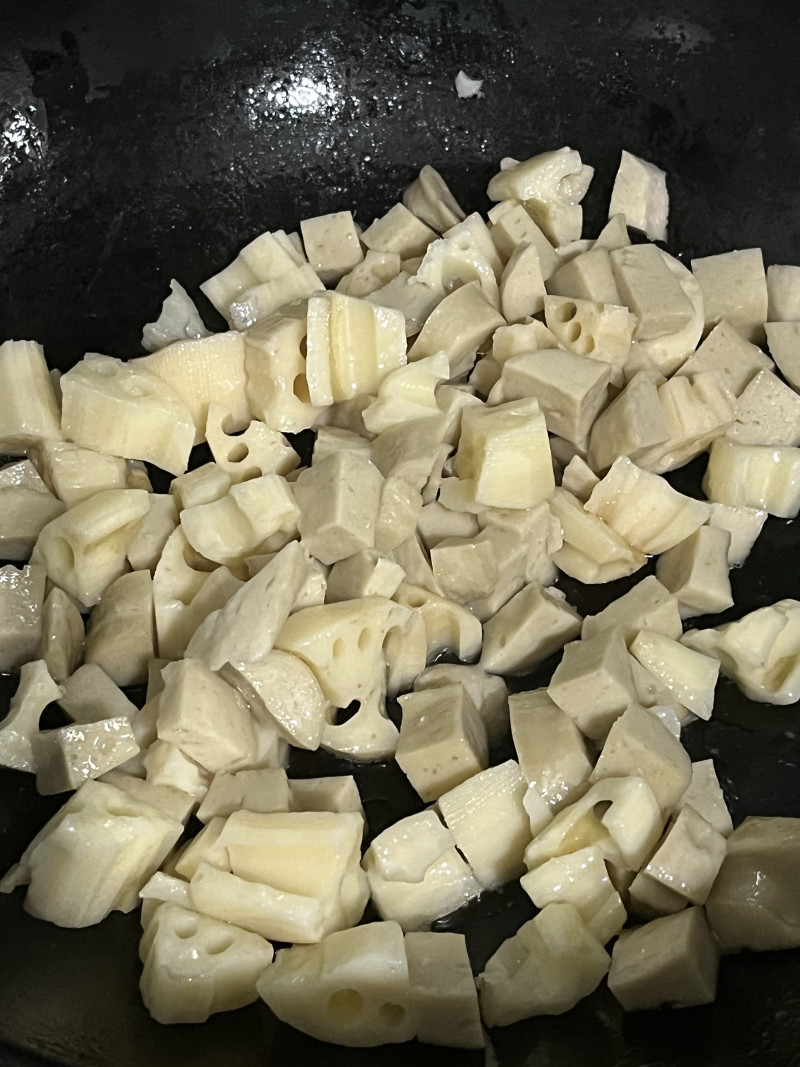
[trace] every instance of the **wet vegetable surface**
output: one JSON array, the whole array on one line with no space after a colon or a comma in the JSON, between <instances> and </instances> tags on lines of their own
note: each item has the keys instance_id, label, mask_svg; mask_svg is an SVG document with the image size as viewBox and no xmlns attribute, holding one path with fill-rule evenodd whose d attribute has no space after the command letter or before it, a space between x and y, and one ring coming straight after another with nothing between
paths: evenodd
<instances>
[{"instance_id":1,"label":"wet vegetable surface","mask_svg":"<svg viewBox=\"0 0 800 1067\"><path fill-rule=\"evenodd\" d=\"M295 228L299 217L350 208L364 226L393 203L424 162L439 168L465 208L486 210L485 185L503 155L520 158L567 143L598 169L585 203L585 234L600 230L621 147L668 170L672 209L667 247L682 257L761 245L766 262L800 262L798 11L792 3L775 3L763 12L748 2L651 3L515 0L378 2L143 0L134 5L32 0L0 9L0 338L33 338L44 343L49 362L66 369L88 349L123 357L138 354L142 323L155 318L173 275L190 290L228 261L242 244L267 228ZM138 999L138 917L115 915L88 931L62 930L27 917L19 891L0 898L0 1063L94 1065L369 1064L482 1063L485 1057L413 1045L354 1051L323 1046L275 1023L263 1005L216 1017L203 1026L159 1027ZM532 1020L492 1034L486 1063L669 1067L692 1062L735 1066L797 1064L800 1046L800 952L729 958L722 965L717 1003L704 1008L626 1016L604 989L564 1017ZM798 709L753 705L723 680L711 721L687 728L683 739L693 758L713 757L736 823L747 813L800 816ZM796 523L770 519L747 566L732 575L736 605L725 619L785 596L800 597L800 534ZM29 777L0 770L0 871L5 871L61 801L38 796ZM476 967L533 912L517 885L493 894L441 926L466 930ZM396 768L375 766L357 771L373 833L421 804ZM581 612L596 611L621 588L585 590L565 581L563 587ZM290 770L306 776L346 767L330 757L302 755ZM459 69L484 80L482 97L459 100L453 82ZM683 489L699 485L699 463L670 477ZM210 325L222 325L211 308L197 299ZM5 707L14 682L2 678ZM547 680L543 671L520 688Z\"/></svg>"}]
</instances>

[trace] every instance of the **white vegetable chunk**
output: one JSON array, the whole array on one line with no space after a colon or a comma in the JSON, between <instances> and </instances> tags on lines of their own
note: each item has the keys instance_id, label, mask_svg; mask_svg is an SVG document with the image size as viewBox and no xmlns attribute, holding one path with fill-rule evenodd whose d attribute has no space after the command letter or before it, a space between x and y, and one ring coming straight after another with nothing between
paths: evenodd
<instances>
[{"instance_id":1,"label":"white vegetable chunk","mask_svg":"<svg viewBox=\"0 0 800 1067\"><path fill-rule=\"evenodd\" d=\"M760 348L746 340L742 334L724 317L711 331L693 354L689 356L675 373L680 376L692 376L702 371L712 372L737 398L747 385L759 371L773 369L771 361Z\"/></svg>"},{"instance_id":2,"label":"white vegetable chunk","mask_svg":"<svg viewBox=\"0 0 800 1067\"><path fill-rule=\"evenodd\" d=\"M640 630L656 631L677 641L681 636L682 628L677 599L654 575L648 575L596 615L589 615L583 620L582 637L587 639L607 628L618 627L622 629L627 646L631 643Z\"/></svg>"},{"instance_id":3,"label":"white vegetable chunk","mask_svg":"<svg viewBox=\"0 0 800 1067\"><path fill-rule=\"evenodd\" d=\"M225 818L240 810L266 813L292 810L292 794L289 781L284 768L249 768L233 772L222 771L215 773L207 793L196 813L200 821L209 825L219 817Z\"/></svg>"},{"instance_id":4,"label":"white vegetable chunk","mask_svg":"<svg viewBox=\"0 0 800 1067\"><path fill-rule=\"evenodd\" d=\"M216 464L230 475L232 482L237 483L268 474L286 475L299 465L299 456L282 434L258 420L253 420L242 433L234 435L228 432L230 428L230 416L222 405L210 404L206 427L206 437Z\"/></svg>"},{"instance_id":5,"label":"white vegetable chunk","mask_svg":"<svg viewBox=\"0 0 800 1067\"><path fill-rule=\"evenodd\" d=\"M409 973L403 933L398 923L378 922L331 934L318 945L298 945L280 950L256 984L259 994L274 1014L283 1022L319 1040L352 1047L369 1047L411 1040L415 1036L411 1004Z\"/></svg>"},{"instance_id":6,"label":"white vegetable chunk","mask_svg":"<svg viewBox=\"0 0 800 1067\"><path fill-rule=\"evenodd\" d=\"M681 618L724 611L734 604L730 583L728 558L730 535L726 530L710 525L704 525L679 544L669 549L659 557L656 568L657 577L678 599Z\"/></svg>"},{"instance_id":7,"label":"white vegetable chunk","mask_svg":"<svg viewBox=\"0 0 800 1067\"><path fill-rule=\"evenodd\" d=\"M438 808L447 826L453 834L458 849L466 858L480 884L487 889L492 889L520 875L524 870L523 855L530 838L530 822L522 801L528 786L518 764L513 759L484 770L439 797Z\"/></svg>"},{"instance_id":8,"label":"white vegetable chunk","mask_svg":"<svg viewBox=\"0 0 800 1067\"><path fill-rule=\"evenodd\" d=\"M130 722L126 717L103 719L95 723L72 724L52 730L41 731L32 738L33 759L36 771L38 792L43 795L51 795L78 788L86 780L96 778L126 762L139 752Z\"/></svg>"},{"instance_id":9,"label":"white vegetable chunk","mask_svg":"<svg viewBox=\"0 0 800 1067\"><path fill-rule=\"evenodd\" d=\"M84 723L95 722L103 719L124 716L133 721L136 716L136 707L98 664L83 664L63 684L63 693L58 702L65 713L73 722Z\"/></svg>"},{"instance_id":10,"label":"white vegetable chunk","mask_svg":"<svg viewBox=\"0 0 800 1067\"><path fill-rule=\"evenodd\" d=\"M245 336L245 366L247 396L252 413L272 429L282 432L298 432L311 426L321 411L310 402L306 369L307 302L297 301L281 308L249 329Z\"/></svg>"},{"instance_id":11,"label":"white vegetable chunk","mask_svg":"<svg viewBox=\"0 0 800 1067\"><path fill-rule=\"evenodd\" d=\"M296 530L300 512L293 490L280 474L265 474L233 485L225 496L220 499L186 508L180 514L180 524L189 543L200 555L217 563L232 565L258 550L273 535L284 532L290 537Z\"/></svg>"},{"instance_id":12,"label":"white vegetable chunk","mask_svg":"<svg viewBox=\"0 0 800 1067\"><path fill-rule=\"evenodd\" d=\"M32 463L27 459L3 466L0 470L0 558L15 561L27 560L41 531L45 525L64 511L64 504L52 494Z\"/></svg>"},{"instance_id":13,"label":"white vegetable chunk","mask_svg":"<svg viewBox=\"0 0 800 1067\"><path fill-rule=\"evenodd\" d=\"M624 381L624 369L630 354L636 319L626 307L598 303L586 300L549 295L545 300L545 321L559 343L570 351L578 355L594 359L611 367L611 383L618 387Z\"/></svg>"},{"instance_id":14,"label":"white vegetable chunk","mask_svg":"<svg viewBox=\"0 0 800 1067\"><path fill-rule=\"evenodd\" d=\"M506 733L509 723L509 702L508 689L502 678L489 674L476 665L440 663L427 668L416 678L413 684L414 691L421 691L457 683L463 686L475 705L484 723L490 744L500 740Z\"/></svg>"},{"instance_id":15,"label":"white vegetable chunk","mask_svg":"<svg viewBox=\"0 0 800 1067\"><path fill-rule=\"evenodd\" d=\"M690 805L683 804L654 854L632 884L630 889L631 899L635 899L635 889L638 878L647 879L670 890L686 903L700 905L705 903L726 853L726 839L699 813Z\"/></svg>"},{"instance_id":16,"label":"white vegetable chunk","mask_svg":"<svg viewBox=\"0 0 800 1067\"><path fill-rule=\"evenodd\" d=\"M163 1024L204 1022L215 1012L235 1010L257 1000L256 982L273 958L272 946L259 936L170 903L166 903L157 909L151 924L152 934L140 982L140 988L145 1006L156 1021Z\"/></svg>"},{"instance_id":17,"label":"white vegetable chunk","mask_svg":"<svg viewBox=\"0 0 800 1067\"><path fill-rule=\"evenodd\" d=\"M491 237L502 258L507 262L517 248L526 243L532 245L537 254L543 278L547 281L559 266L560 258L554 247L519 200L507 199L499 202L488 213L491 229Z\"/></svg>"},{"instance_id":18,"label":"white vegetable chunk","mask_svg":"<svg viewBox=\"0 0 800 1067\"><path fill-rule=\"evenodd\" d=\"M142 520L149 510L149 493L140 489L103 490L77 504L45 526L37 541L31 560L44 566L50 579L82 605L88 607L97 603L111 584L127 570L127 553L139 530Z\"/></svg>"},{"instance_id":19,"label":"white vegetable chunk","mask_svg":"<svg viewBox=\"0 0 800 1067\"><path fill-rule=\"evenodd\" d=\"M398 588L392 599L405 606L421 617L424 624L428 661L432 660L444 651L452 652L460 661L472 661L480 654L483 634L480 622L470 611L445 597L440 596L424 588L404 582Z\"/></svg>"},{"instance_id":20,"label":"white vegetable chunk","mask_svg":"<svg viewBox=\"0 0 800 1067\"><path fill-rule=\"evenodd\" d=\"M43 441L32 452L42 476L56 495L69 508L102 490L133 488L128 482L131 468L122 457L109 455L81 447L67 441Z\"/></svg>"},{"instance_id":21,"label":"white vegetable chunk","mask_svg":"<svg viewBox=\"0 0 800 1067\"><path fill-rule=\"evenodd\" d=\"M622 213L627 225L642 232L652 241L665 241L667 234L668 208L668 197L665 172L651 163L623 150L611 195L609 207L609 218Z\"/></svg>"},{"instance_id":22,"label":"white vegetable chunk","mask_svg":"<svg viewBox=\"0 0 800 1067\"><path fill-rule=\"evenodd\" d=\"M154 571L163 552L166 541L177 525L177 511L173 497L169 494L150 493L150 509L144 517L134 540L128 550L127 557L133 570L145 570Z\"/></svg>"},{"instance_id":23,"label":"white vegetable chunk","mask_svg":"<svg viewBox=\"0 0 800 1067\"><path fill-rule=\"evenodd\" d=\"M769 371L764 370L758 372L748 384L737 400L734 424L727 430L727 437L740 443L791 446L800 444L800 395Z\"/></svg>"},{"instance_id":24,"label":"white vegetable chunk","mask_svg":"<svg viewBox=\"0 0 800 1067\"><path fill-rule=\"evenodd\" d=\"M708 466L701 486L709 500L737 507L749 507L766 510L770 514L785 518L795 518L800 510L800 447L742 444L726 438L717 438L711 448Z\"/></svg>"},{"instance_id":25,"label":"white vegetable chunk","mask_svg":"<svg viewBox=\"0 0 800 1067\"><path fill-rule=\"evenodd\" d=\"M630 575L639 570L645 562L645 554L631 545L602 518L587 511L585 505L564 488L558 487L549 501L550 510L561 526L563 543L553 554L553 561L560 570L587 584L601 583Z\"/></svg>"},{"instance_id":26,"label":"white vegetable chunk","mask_svg":"<svg viewBox=\"0 0 800 1067\"><path fill-rule=\"evenodd\" d=\"M222 677L239 692L252 710L260 709L273 723L280 736L294 746L311 750L318 749L330 707L313 672L302 659L290 653L274 649L259 661L254 663L224 664L220 671Z\"/></svg>"},{"instance_id":27,"label":"white vegetable chunk","mask_svg":"<svg viewBox=\"0 0 800 1067\"><path fill-rule=\"evenodd\" d=\"M43 608L47 575L46 568L35 563L19 569L11 565L0 568L0 673L14 671L37 656L43 633Z\"/></svg>"},{"instance_id":28,"label":"white vegetable chunk","mask_svg":"<svg viewBox=\"0 0 800 1067\"><path fill-rule=\"evenodd\" d=\"M732 831L732 822L716 772L713 758L692 763L692 777L689 785L679 804L679 809L690 804L722 837L728 837Z\"/></svg>"},{"instance_id":29,"label":"white vegetable chunk","mask_svg":"<svg viewBox=\"0 0 800 1067\"><path fill-rule=\"evenodd\" d=\"M55 389L49 374L42 347L35 342L7 340L0 347L0 451L9 454L19 454L43 440L61 440L61 422L60 409Z\"/></svg>"},{"instance_id":30,"label":"white vegetable chunk","mask_svg":"<svg viewBox=\"0 0 800 1067\"><path fill-rule=\"evenodd\" d=\"M401 819L375 837L364 855L362 865L368 879L372 900L379 915L384 919L398 922L404 930L418 930L427 927L436 919L458 909L480 894L482 887L455 846L455 838L431 808Z\"/></svg>"},{"instance_id":31,"label":"white vegetable chunk","mask_svg":"<svg viewBox=\"0 0 800 1067\"><path fill-rule=\"evenodd\" d=\"M177 391L166 381L145 367L141 359L128 362L97 354L88 355L63 375L60 382L62 397L62 431L65 439L100 453L148 461L175 476L186 470L195 436L195 426L191 412Z\"/></svg>"},{"instance_id":32,"label":"white vegetable chunk","mask_svg":"<svg viewBox=\"0 0 800 1067\"><path fill-rule=\"evenodd\" d=\"M613 251L610 255L616 281L623 302L636 317L635 340L646 341L678 332L690 323L695 312L692 303L669 268L659 249L649 243L629 246Z\"/></svg>"},{"instance_id":33,"label":"white vegetable chunk","mask_svg":"<svg viewBox=\"0 0 800 1067\"><path fill-rule=\"evenodd\" d=\"M495 674L524 674L579 634L581 625L580 615L564 599L535 583L529 583L507 602L484 627L483 649L480 664L483 669Z\"/></svg>"},{"instance_id":34,"label":"white vegetable chunk","mask_svg":"<svg viewBox=\"0 0 800 1067\"><path fill-rule=\"evenodd\" d=\"M664 818L654 793L644 778L632 775L621 777L616 776L596 781L581 797L558 812L550 823L536 836L526 849L524 859L528 870L534 870L550 859L571 853L582 847L599 844L607 862L632 871L638 870L650 855L663 830ZM669 737L668 731L651 716L655 725Z\"/></svg>"},{"instance_id":35,"label":"white vegetable chunk","mask_svg":"<svg viewBox=\"0 0 800 1067\"><path fill-rule=\"evenodd\" d=\"M434 689L408 693L398 699L403 713L395 758L417 793L427 803L488 766L488 740L485 726L471 698L463 686L454 683Z\"/></svg>"},{"instance_id":36,"label":"white vegetable chunk","mask_svg":"<svg viewBox=\"0 0 800 1067\"><path fill-rule=\"evenodd\" d=\"M97 664L119 686L144 684L147 679L147 665L154 657L155 631L152 579L149 571L136 571L119 577L110 585L92 613L86 634L85 647L85 662Z\"/></svg>"},{"instance_id":37,"label":"white vegetable chunk","mask_svg":"<svg viewBox=\"0 0 800 1067\"><path fill-rule=\"evenodd\" d=\"M507 508L530 508L551 497L555 486L545 419L536 400L531 397L493 407L467 407L463 413L459 446L453 461L453 469L459 480L461 492L477 505Z\"/></svg>"},{"instance_id":38,"label":"white vegetable chunk","mask_svg":"<svg viewBox=\"0 0 800 1067\"><path fill-rule=\"evenodd\" d=\"M235 665L261 662L271 651L276 638L293 607L307 577L307 557L297 542L292 542L279 552L272 561L235 592L222 608L212 611L193 636L186 649L187 656L201 659L214 671L229 662Z\"/></svg>"},{"instance_id":39,"label":"white vegetable chunk","mask_svg":"<svg viewBox=\"0 0 800 1067\"><path fill-rule=\"evenodd\" d=\"M622 933L614 947L608 981L609 988L625 1010L631 1011L655 1008L665 1004L677 1008L709 1003L715 999L719 956L719 951L701 907L690 907L674 915L666 916Z\"/></svg>"},{"instance_id":40,"label":"white vegetable chunk","mask_svg":"<svg viewBox=\"0 0 800 1067\"><path fill-rule=\"evenodd\" d=\"M399 310L338 293L313 295L308 301L306 375L310 403L316 406L325 406L364 394L374 394L383 379L391 372L406 363L406 346L404 318Z\"/></svg>"},{"instance_id":41,"label":"white vegetable chunk","mask_svg":"<svg viewBox=\"0 0 800 1067\"><path fill-rule=\"evenodd\" d=\"M183 831L182 823L163 814L154 807L108 784L87 780L53 817L27 849L20 862L0 883L0 891L10 891L21 883L29 886L24 906L32 916L66 927L85 927L100 922L113 910L128 912L138 905L139 890L160 865Z\"/></svg>"},{"instance_id":42,"label":"white vegetable chunk","mask_svg":"<svg viewBox=\"0 0 800 1067\"><path fill-rule=\"evenodd\" d=\"M200 289L222 315L227 315L230 305L240 293L258 284L279 278L306 260L285 241L286 235L282 230L274 233L266 232L258 236L241 249L233 261L221 271L200 285Z\"/></svg>"},{"instance_id":43,"label":"white vegetable chunk","mask_svg":"<svg viewBox=\"0 0 800 1067\"><path fill-rule=\"evenodd\" d=\"M510 695L509 702L511 734L519 763L525 777L555 813L574 800L586 786L592 767L584 738L575 723L548 695L545 688Z\"/></svg>"},{"instance_id":44,"label":"white vegetable chunk","mask_svg":"<svg viewBox=\"0 0 800 1067\"><path fill-rule=\"evenodd\" d=\"M445 351L449 364L449 377L456 377L470 370L474 364L479 347L485 343L496 328L505 324L505 320L491 301L486 296L478 281L469 281L442 298L427 317L416 339L408 352L408 362L414 362Z\"/></svg>"},{"instance_id":45,"label":"white vegetable chunk","mask_svg":"<svg viewBox=\"0 0 800 1067\"><path fill-rule=\"evenodd\" d=\"M213 403L221 405L231 414L231 430L243 430L250 421L250 417L245 370L245 340L241 333L233 330L196 340L175 342L148 356L136 361L136 365L154 373L168 384L190 411L195 425L194 443L203 442L209 405Z\"/></svg>"},{"instance_id":46,"label":"white vegetable chunk","mask_svg":"<svg viewBox=\"0 0 800 1067\"><path fill-rule=\"evenodd\" d=\"M609 969L611 959L595 936L589 930L575 907L568 903L548 903L536 917L523 925L513 937L506 940L489 960L479 980L479 992L482 1016L487 1026L504 1026L535 1015L562 1014L595 989Z\"/></svg>"},{"instance_id":47,"label":"white vegetable chunk","mask_svg":"<svg viewBox=\"0 0 800 1067\"><path fill-rule=\"evenodd\" d=\"M763 340L768 308L768 292L761 248L749 248L691 260L692 271L703 292L706 327L711 328L725 318L749 341L759 343Z\"/></svg>"},{"instance_id":48,"label":"white vegetable chunk","mask_svg":"<svg viewBox=\"0 0 800 1067\"><path fill-rule=\"evenodd\" d=\"M766 277L768 296L768 321L773 322L795 322L800 320L800 267L793 265L772 264L767 268Z\"/></svg>"},{"instance_id":49,"label":"white vegetable chunk","mask_svg":"<svg viewBox=\"0 0 800 1067\"><path fill-rule=\"evenodd\" d=\"M722 672L733 680L750 700L782 705L793 703L800 698L800 603L792 599L785 599L752 611L738 620L712 629L688 630L682 641L688 648L716 659Z\"/></svg>"},{"instance_id":50,"label":"white vegetable chunk","mask_svg":"<svg viewBox=\"0 0 800 1067\"><path fill-rule=\"evenodd\" d=\"M480 1014L477 992L467 952L465 938L463 934L438 932L409 932L405 936L411 994L410 1012L416 1037L420 1042L454 1048L483 1048L485 1043Z\"/></svg>"},{"instance_id":51,"label":"white vegetable chunk","mask_svg":"<svg viewBox=\"0 0 800 1067\"><path fill-rule=\"evenodd\" d=\"M52 587L44 602L42 621L42 636L39 651L46 664L50 674L56 682L63 683L78 667L82 659L84 644L84 624L80 613L71 598L58 587Z\"/></svg>"},{"instance_id":52,"label":"white vegetable chunk","mask_svg":"<svg viewBox=\"0 0 800 1067\"><path fill-rule=\"evenodd\" d=\"M184 753L212 773L239 768L252 760L255 746L250 710L236 691L198 659L186 658L163 667L162 671L165 687L159 698L158 737L179 747Z\"/></svg>"},{"instance_id":53,"label":"white vegetable chunk","mask_svg":"<svg viewBox=\"0 0 800 1067\"><path fill-rule=\"evenodd\" d=\"M156 321L144 324L142 338L142 346L149 352L159 349L174 341L200 338L209 334L193 301L182 285L174 279L170 280L170 292L163 302L161 311Z\"/></svg>"},{"instance_id":54,"label":"white vegetable chunk","mask_svg":"<svg viewBox=\"0 0 800 1067\"><path fill-rule=\"evenodd\" d=\"M799 947L800 943L800 909L798 905L797 882L800 865L800 820L796 818L749 816L728 836L726 856L707 901L707 913L710 925L723 953L737 952L743 949L762 951Z\"/></svg>"},{"instance_id":55,"label":"white vegetable chunk","mask_svg":"<svg viewBox=\"0 0 800 1067\"><path fill-rule=\"evenodd\" d=\"M324 284L334 284L363 259L363 253L353 218L352 213L346 210L303 220L299 224L307 257L311 266Z\"/></svg>"},{"instance_id":56,"label":"white vegetable chunk","mask_svg":"<svg viewBox=\"0 0 800 1067\"><path fill-rule=\"evenodd\" d=\"M595 636L573 641L565 645L562 659L554 671L547 689L548 696L571 718L586 737L593 739L605 737L613 722L637 699L628 652L623 631L616 626L599 631Z\"/></svg>"},{"instance_id":57,"label":"white vegetable chunk","mask_svg":"<svg viewBox=\"0 0 800 1067\"><path fill-rule=\"evenodd\" d=\"M792 387L797 389L800 384L800 322L767 322L765 326L769 351L777 367Z\"/></svg>"},{"instance_id":58,"label":"white vegetable chunk","mask_svg":"<svg viewBox=\"0 0 800 1067\"><path fill-rule=\"evenodd\" d=\"M503 365L501 375L504 400L510 401L527 397L536 397L546 420L548 431L565 438L581 448L586 448L590 429L607 402L611 373L610 367L599 360L562 350L545 349L510 357Z\"/></svg>"},{"instance_id":59,"label":"white vegetable chunk","mask_svg":"<svg viewBox=\"0 0 800 1067\"><path fill-rule=\"evenodd\" d=\"M563 856L554 857L522 877L521 885L538 909L542 909L552 903L568 903L574 906L590 932L603 945L620 933L627 916L621 897L610 880L601 848L594 844Z\"/></svg>"},{"instance_id":60,"label":"white vegetable chunk","mask_svg":"<svg viewBox=\"0 0 800 1067\"><path fill-rule=\"evenodd\" d=\"M329 565L346 558L361 550L374 548L376 522L379 514L383 477L377 467L366 457L353 451L341 450L315 463L301 473L294 487L294 493L300 513L297 520L303 546L320 561Z\"/></svg>"},{"instance_id":61,"label":"white vegetable chunk","mask_svg":"<svg viewBox=\"0 0 800 1067\"><path fill-rule=\"evenodd\" d=\"M402 198L403 204L427 225L438 233L442 233L464 219L465 214L456 201L441 175L431 166L426 164L420 171L418 177L406 189Z\"/></svg>"},{"instance_id":62,"label":"white vegetable chunk","mask_svg":"<svg viewBox=\"0 0 800 1067\"><path fill-rule=\"evenodd\" d=\"M620 306L622 302L613 276L608 248L598 247L596 241L593 247L562 264L547 280L547 292L552 295L581 299L602 304Z\"/></svg>"},{"instance_id":63,"label":"white vegetable chunk","mask_svg":"<svg viewBox=\"0 0 800 1067\"><path fill-rule=\"evenodd\" d=\"M33 660L22 665L18 687L9 704L8 712L0 724L0 766L33 773L36 769L36 758L33 745L38 734L41 715L47 705L60 699L63 691L50 676L44 660Z\"/></svg>"},{"instance_id":64,"label":"white vegetable chunk","mask_svg":"<svg viewBox=\"0 0 800 1067\"><path fill-rule=\"evenodd\" d=\"M273 940L307 943L318 942L330 932L352 926L360 919L368 897L367 879L359 865L363 823L358 813L306 812L255 813L242 810L229 816L217 843L228 851L230 871L224 871L201 862L189 885L193 906L204 914L233 923Z\"/></svg>"},{"instance_id":65,"label":"white vegetable chunk","mask_svg":"<svg viewBox=\"0 0 800 1067\"><path fill-rule=\"evenodd\" d=\"M587 511L603 519L635 548L649 554L657 554L681 542L708 519L709 505L703 501L693 499L676 491L662 478L638 467L625 456L620 456L593 491L585 506Z\"/></svg>"},{"instance_id":66,"label":"white vegetable chunk","mask_svg":"<svg viewBox=\"0 0 800 1067\"><path fill-rule=\"evenodd\" d=\"M384 215L376 220L361 234L361 241L368 249L383 252L393 252L399 254L401 259L407 259L413 256L423 255L429 244L436 239L437 234L402 203L396 203Z\"/></svg>"},{"instance_id":67,"label":"white vegetable chunk","mask_svg":"<svg viewBox=\"0 0 800 1067\"><path fill-rule=\"evenodd\" d=\"M738 507L712 502L710 516L708 521L709 525L727 531L730 536L728 551L728 568L741 566L748 556L767 518L767 512L762 509Z\"/></svg>"},{"instance_id":68,"label":"white vegetable chunk","mask_svg":"<svg viewBox=\"0 0 800 1067\"><path fill-rule=\"evenodd\" d=\"M632 706L619 717L611 727L590 778L594 783L604 779L615 779L627 776L638 776L647 782L663 812L667 815L677 807L691 780L691 762L688 754L679 741L660 720L647 709Z\"/></svg>"},{"instance_id":69,"label":"white vegetable chunk","mask_svg":"<svg viewBox=\"0 0 800 1067\"><path fill-rule=\"evenodd\" d=\"M582 164L580 154L575 150L565 147L555 151L543 153L523 162L508 159L501 161L501 171L492 178L487 188L487 195L492 201L515 199L526 201L525 207L555 246L562 245L579 237L582 226L582 211L579 205L588 188L594 172L592 167Z\"/></svg>"}]
</instances>

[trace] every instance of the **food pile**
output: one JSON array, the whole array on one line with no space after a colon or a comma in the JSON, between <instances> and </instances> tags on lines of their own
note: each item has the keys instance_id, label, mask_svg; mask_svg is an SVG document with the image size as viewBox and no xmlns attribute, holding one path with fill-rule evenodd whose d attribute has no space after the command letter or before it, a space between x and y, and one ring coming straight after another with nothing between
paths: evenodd
<instances>
[{"instance_id":1,"label":"food pile","mask_svg":"<svg viewBox=\"0 0 800 1067\"><path fill-rule=\"evenodd\" d=\"M0 766L34 774L40 793L70 795L0 883L4 893L26 885L25 909L63 927L84 927L141 906L142 998L160 1023L197 1022L262 998L278 1018L320 1039L354 1046L418 1040L468 1049L484 1046L484 1028L569 1009L604 981L626 1010L702 1004L714 999L720 953L800 946L800 818L750 817L734 830L711 759L692 763L680 737L695 718L710 718L720 671L754 700L784 705L800 699L800 602L784 599L715 629L686 621L733 607L729 570L744 562L768 515L794 518L800 506L800 266L765 266L758 248L695 259L689 268L663 250L669 213L665 173L623 151L603 232L584 239L581 203L594 171L567 147L522 161L506 158L488 186L489 217L464 212L437 171L426 165L399 202L362 232L348 210L301 221L300 233L264 232L200 287L230 328L210 333L189 294L174 280L159 319L143 328L145 355L125 361L93 352L60 377L33 340L0 344L0 450L13 458L0 473L0 591L0 670L20 675L0 736ZM419 798L419 810L376 834L368 829L355 776L296 778L286 773L290 750L323 750L356 763L395 760ZM537 910L473 977L464 936L430 927L471 900L517 879ZM582 618L558 584L559 574L589 585L635 576L655 556L658 561L602 612ZM664 476L708 451L702 500L678 492ZM509 693L507 684L561 654L547 686ZM168 493L153 492L146 463L173 476ZM42 730L42 712L55 702L65 724ZM492 762L510 732L515 758ZM147 686L141 708L124 690Z\"/></svg>"}]
</instances>

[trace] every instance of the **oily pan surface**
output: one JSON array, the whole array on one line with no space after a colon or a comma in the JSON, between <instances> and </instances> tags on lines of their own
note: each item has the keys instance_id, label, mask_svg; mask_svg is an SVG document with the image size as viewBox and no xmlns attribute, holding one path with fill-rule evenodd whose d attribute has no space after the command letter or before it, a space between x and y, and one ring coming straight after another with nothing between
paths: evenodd
<instances>
[{"instance_id":1,"label":"oily pan surface","mask_svg":"<svg viewBox=\"0 0 800 1067\"><path fill-rule=\"evenodd\" d=\"M0 338L32 338L44 343L49 362L66 369L88 349L122 357L138 354L142 323L155 318L173 275L197 297L196 286L263 229L295 228L299 217L350 208L364 226L390 206L424 162L439 168L466 210L486 210L485 185L503 155L520 158L568 143L598 170L585 203L586 233L595 236L602 223L621 147L648 158L670 172L670 251L687 256L761 245L766 262L800 262L800 211L795 200L800 166L798 15L788 2L759 13L751 3L609 3L597 8L578 2L318 2L143 0L136 4L34 2L0 8ZM625 1016L605 989L562 1018L532 1020L492 1033L488 1055L409 1045L370 1051L326 1047L276 1023L261 1004L193 1026L158 1027L138 999L138 917L115 915L89 930L62 930L26 916L21 891L0 898L0 1064L139 1065L373 1064L480 1063L609 1066L794 1064L800 1049L800 952L740 956L723 961L717 1004L697 1009ZM800 816L798 710L750 704L730 683L720 682L713 720L687 728L683 739L694 759L713 755L736 823L747 813ZM750 561L732 576L736 603L726 619L784 596L800 597L800 537L795 523L770 519ZM508 886L440 926L465 931L476 968L533 912L519 886ZM37 796L30 777L0 770L0 871L5 871L61 801ZM372 833L421 805L401 775L392 766L357 769ZM581 613L597 610L621 589L586 589L562 583ZM351 772L349 764L306 753L290 769L298 775ZM482 98L458 100L453 83L458 69L485 79ZM696 492L702 464L694 463L675 483ZM547 681L542 673L516 685L523 688ZM0 678L5 709L13 683ZM201 300L209 325L222 325Z\"/></svg>"}]
</instances>

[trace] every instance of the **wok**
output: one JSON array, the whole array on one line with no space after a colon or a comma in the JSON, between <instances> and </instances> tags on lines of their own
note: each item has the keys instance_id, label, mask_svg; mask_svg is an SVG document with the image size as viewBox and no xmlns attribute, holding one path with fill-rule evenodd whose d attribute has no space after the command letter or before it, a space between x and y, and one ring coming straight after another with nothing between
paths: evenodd
<instances>
[{"instance_id":1,"label":"wok","mask_svg":"<svg viewBox=\"0 0 800 1067\"><path fill-rule=\"evenodd\" d=\"M424 162L438 167L465 207L486 209L485 184L504 154L520 158L567 143L598 169L586 203L586 233L598 233L621 147L668 170L672 207L669 248L686 257L761 244L767 262L796 262L800 248L800 66L797 62L800 20L796 4L659 0L584 2L412 0L262 0L140 0L135 4L108 4L98 0L30 0L0 6L0 335L44 342L50 362L65 369L89 349L124 357L137 354L142 323L154 318L173 275L191 290L230 259L242 244L267 228L293 229L303 216L352 207L363 225L388 208ZM276 1023L261 1004L194 1026L163 1028L152 1022L138 999L137 918L116 914L89 931L62 930L27 917L20 892L0 898L0 1064L52 1063L119 1067L347 1063L482 1063L484 1054L446 1052L413 1044L374 1052L331 1049ZM733 957L723 962L717 1004L680 1013L652 1012L626 1017L603 989L562 1018L533 1020L493 1033L486 1063L672 1067L679 1064L784 1065L800 1063L800 952ZM683 735L694 759L713 754L736 823L747 813L800 816L798 710L752 705L722 681L712 721L693 725ZM783 596L800 596L800 536L794 523L771 519L750 562L733 576L737 605L727 618ZM0 872L14 861L60 800L38 797L26 776L0 773ZM476 969L532 910L511 886L442 925L466 930ZM373 832L418 803L391 768L366 768L358 773ZM452 80L461 69L485 79L481 98L458 100ZM612 592L582 590L573 583L566 589L581 611L598 610ZM696 488L700 463L677 477ZM296 774L314 773L311 759L295 762ZM210 325L222 325L204 303Z\"/></svg>"}]
</instances>

